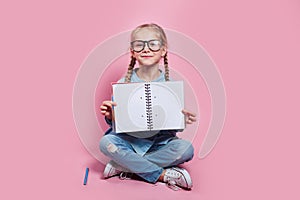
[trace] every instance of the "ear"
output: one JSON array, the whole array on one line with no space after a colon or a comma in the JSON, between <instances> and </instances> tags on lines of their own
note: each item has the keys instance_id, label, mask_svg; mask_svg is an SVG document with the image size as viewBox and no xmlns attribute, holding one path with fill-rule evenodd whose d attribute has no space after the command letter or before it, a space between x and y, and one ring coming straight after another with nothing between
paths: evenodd
<instances>
[{"instance_id":1,"label":"ear","mask_svg":"<svg viewBox=\"0 0 300 200\"><path fill-rule=\"evenodd\" d=\"M165 56L167 52L167 48L165 47L163 47L162 50L162 57L164 57Z\"/></svg>"}]
</instances>

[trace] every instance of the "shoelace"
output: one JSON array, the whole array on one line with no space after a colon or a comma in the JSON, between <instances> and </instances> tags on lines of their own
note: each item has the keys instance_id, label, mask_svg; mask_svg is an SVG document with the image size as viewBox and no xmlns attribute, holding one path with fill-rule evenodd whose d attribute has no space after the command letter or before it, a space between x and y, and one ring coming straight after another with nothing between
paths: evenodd
<instances>
[{"instance_id":1,"label":"shoelace","mask_svg":"<svg viewBox=\"0 0 300 200\"><path fill-rule=\"evenodd\" d=\"M177 191L181 189L181 188L177 186L175 181L173 180L169 180L166 184L169 188L175 191Z\"/></svg>"},{"instance_id":2,"label":"shoelace","mask_svg":"<svg viewBox=\"0 0 300 200\"><path fill-rule=\"evenodd\" d=\"M121 172L119 176L119 178L122 180L126 180L124 179L128 180L126 179L131 179L133 174L134 173L125 172Z\"/></svg>"},{"instance_id":3,"label":"shoelace","mask_svg":"<svg viewBox=\"0 0 300 200\"><path fill-rule=\"evenodd\" d=\"M170 178L169 178L166 183L167 186L171 189L175 191L177 191L181 189L181 188L176 185L176 182L173 178L173 180ZM178 172L171 171L168 175L174 177L172 178L180 177L180 173Z\"/></svg>"}]
</instances>

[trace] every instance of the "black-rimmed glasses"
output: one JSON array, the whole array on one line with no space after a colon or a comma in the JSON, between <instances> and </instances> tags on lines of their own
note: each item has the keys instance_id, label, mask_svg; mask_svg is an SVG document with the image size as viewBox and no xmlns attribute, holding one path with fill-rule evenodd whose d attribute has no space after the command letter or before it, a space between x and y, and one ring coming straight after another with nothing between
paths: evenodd
<instances>
[{"instance_id":1,"label":"black-rimmed glasses","mask_svg":"<svg viewBox=\"0 0 300 200\"><path fill-rule=\"evenodd\" d=\"M146 41L140 40L136 40L131 42L131 48L134 52L138 52L137 53L142 51L143 50L144 50L146 43L147 45L147 46L151 51L155 52L160 50L162 46L162 42L159 40L152 40Z\"/></svg>"}]
</instances>

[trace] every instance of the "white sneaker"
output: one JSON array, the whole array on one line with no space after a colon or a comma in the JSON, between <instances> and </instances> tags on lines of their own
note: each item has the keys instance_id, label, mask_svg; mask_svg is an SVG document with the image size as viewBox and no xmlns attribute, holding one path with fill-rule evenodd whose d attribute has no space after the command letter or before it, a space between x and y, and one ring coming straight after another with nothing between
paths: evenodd
<instances>
[{"instance_id":1,"label":"white sneaker","mask_svg":"<svg viewBox=\"0 0 300 200\"><path fill-rule=\"evenodd\" d=\"M108 178L118 175L120 175L122 171L119 170L115 168L112 164L112 162L108 162L106 165L105 170L104 168L103 176L105 179Z\"/></svg>"},{"instance_id":2,"label":"white sneaker","mask_svg":"<svg viewBox=\"0 0 300 200\"><path fill-rule=\"evenodd\" d=\"M174 190L178 190L179 189L178 186L181 188L189 190L192 188L192 182L191 178L189 174L185 169L177 167L174 167L166 169L164 176L164 182L167 183L168 187L169 187Z\"/></svg>"}]
</instances>

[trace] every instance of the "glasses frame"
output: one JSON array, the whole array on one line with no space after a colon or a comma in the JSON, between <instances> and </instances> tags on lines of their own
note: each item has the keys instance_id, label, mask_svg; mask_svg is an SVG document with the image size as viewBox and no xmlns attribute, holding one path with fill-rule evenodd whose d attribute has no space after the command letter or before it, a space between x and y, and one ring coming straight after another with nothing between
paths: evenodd
<instances>
[{"instance_id":1,"label":"glasses frame","mask_svg":"<svg viewBox=\"0 0 300 200\"><path fill-rule=\"evenodd\" d=\"M144 50L147 43L147 45L148 49L152 51L152 52L156 52L160 50L162 48L163 44L164 43L160 40L156 39L154 39L146 41L142 40L135 40L130 43L131 44L131 48L134 52L138 53ZM150 49L152 48L149 46L150 41L151 42L154 41L158 41L160 44L160 48L157 50ZM135 42L142 42L143 44L143 48L139 51L134 50L133 45Z\"/></svg>"}]
</instances>

